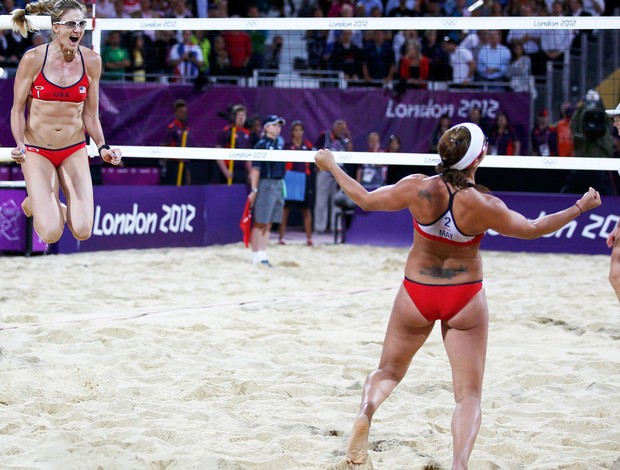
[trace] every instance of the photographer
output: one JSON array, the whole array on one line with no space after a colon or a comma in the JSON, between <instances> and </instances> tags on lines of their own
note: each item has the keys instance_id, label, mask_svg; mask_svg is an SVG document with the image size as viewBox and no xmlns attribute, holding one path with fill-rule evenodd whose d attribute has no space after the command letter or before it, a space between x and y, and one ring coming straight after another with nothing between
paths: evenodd
<instances>
[{"instance_id":1,"label":"photographer","mask_svg":"<svg viewBox=\"0 0 620 470\"><path fill-rule=\"evenodd\" d=\"M602 101L599 94L596 90L591 89L586 94L583 101L579 103L571 118L570 125L573 137L575 157L611 158L613 154L613 140L611 134L611 127ZM598 188L601 195L612 195L616 193L610 172L602 170L573 170L569 175L563 188L559 192L566 193L579 193L587 190L590 186Z\"/></svg>"},{"instance_id":2,"label":"photographer","mask_svg":"<svg viewBox=\"0 0 620 470\"><path fill-rule=\"evenodd\" d=\"M204 65L204 60L201 48L199 45L193 43L191 31L185 30L183 33L183 42L174 45L171 49L168 60L168 64L174 71L175 81L182 83L187 83L192 82L198 78L201 69Z\"/></svg>"}]
</instances>

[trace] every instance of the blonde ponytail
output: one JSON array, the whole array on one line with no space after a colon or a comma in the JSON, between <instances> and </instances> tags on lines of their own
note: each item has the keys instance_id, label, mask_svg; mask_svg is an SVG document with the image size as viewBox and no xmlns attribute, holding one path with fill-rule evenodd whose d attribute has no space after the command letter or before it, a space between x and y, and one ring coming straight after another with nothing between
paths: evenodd
<instances>
[{"instance_id":1,"label":"blonde ponytail","mask_svg":"<svg viewBox=\"0 0 620 470\"><path fill-rule=\"evenodd\" d=\"M72 9L78 9L86 13L86 8L78 0L41 0L37 2L27 4L24 9L17 9L12 12L12 27L14 31L20 33L23 37L27 37L28 33L35 32L37 29L27 17L26 15L37 15L41 14L51 16L51 22L61 21L60 19L65 12Z\"/></svg>"}]
</instances>

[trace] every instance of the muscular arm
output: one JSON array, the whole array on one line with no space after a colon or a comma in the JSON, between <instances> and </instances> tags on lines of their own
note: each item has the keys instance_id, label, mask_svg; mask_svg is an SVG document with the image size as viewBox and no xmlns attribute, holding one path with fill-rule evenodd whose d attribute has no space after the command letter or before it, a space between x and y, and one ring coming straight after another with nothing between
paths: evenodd
<instances>
[{"instance_id":1,"label":"muscular arm","mask_svg":"<svg viewBox=\"0 0 620 470\"><path fill-rule=\"evenodd\" d=\"M534 239L556 231L588 210L595 208L601 204L599 193L591 187L577 203L561 211L551 214L545 215L534 220L529 220L521 214L509 209L500 199L492 196L486 196L480 211L480 221L490 228L506 236L524 239Z\"/></svg>"},{"instance_id":2,"label":"muscular arm","mask_svg":"<svg viewBox=\"0 0 620 470\"><path fill-rule=\"evenodd\" d=\"M25 130L26 125L25 110L29 94L35 75L41 66L40 61L35 51L31 50L25 54L19 64L14 84L14 95L13 104L10 117L11 130L17 147L24 148Z\"/></svg>"},{"instance_id":3,"label":"muscular arm","mask_svg":"<svg viewBox=\"0 0 620 470\"><path fill-rule=\"evenodd\" d=\"M416 180L411 177L406 178L393 185L383 186L371 192L369 192L357 181L349 176L335 161L333 155L330 150L324 149L316 153L315 160L320 169L326 171L330 171L344 192L362 209L368 211L378 210L385 211L396 211L409 208L411 201L411 194L415 190Z\"/></svg>"},{"instance_id":4,"label":"muscular arm","mask_svg":"<svg viewBox=\"0 0 620 470\"><path fill-rule=\"evenodd\" d=\"M99 84L102 68L101 56L90 49L82 48L84 57L87 75L89 76L90 84L82 115L82 119L86 130L98 148L106 143L98 113L99 103ZM120 163L121 157L121 153L120 149L103 149L100 154L104 161L116 165Z\"/></svg>"},{"instance_id":5,"label":"muscular arm","mask_svg":"<svg viewBox=\"0 0 620 470\"><path fill-rule=\"evenodd\" d=\"M99 147L105 143L105 139L99 117L98 113L99 99L99 82L101 74L102 64L100 56L92 51L88 51L84 56L86 66L86 70L90 80L90 84L86 101L84 106L82 118L87 132L93 140L96 146Z\"/></svg>"}]
</instances>

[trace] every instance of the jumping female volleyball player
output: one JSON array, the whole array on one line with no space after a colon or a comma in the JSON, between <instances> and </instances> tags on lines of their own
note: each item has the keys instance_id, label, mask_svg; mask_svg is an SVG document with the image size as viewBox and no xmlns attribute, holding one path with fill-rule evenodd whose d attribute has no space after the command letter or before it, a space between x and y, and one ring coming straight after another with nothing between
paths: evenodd
<instances>
[{"instance_id":1,"label":"jumping female volleyball player","mask_svg":"<svg viewBox=\"0 0 620 470\"><path fill-rule=\"evenodd\" d=\"M50 43L39 46L27 52L20 62L14 84L14 99L11 115L11 129L17 146L11 152L12 158L22 166L28 194L22 205L26 216L34 216L34 228L41 239L48 243L56 242L62 235L65 219L76 240L85 240L91 236L94 213L93 191L85 140L85 130L95 142L104 161L118 166L121 159L121 152L106 145L98 114L101 57L92 50L79 45L85 30L85 7L76 0L56 0L27 4L25 10L15 10L13 14L13 29L25 35L34 29L25 15L47 14L51 16L53 39ZM59 186L63 190L67 203L66 209L59 200Z\"/></svg>"},{"instance_id":2,"label":"jumping female volleyball player","mask_svg":"<svg viewBox=\"0 0 620 470\"><path fill-rule=\"evenodd\" d=\"M378 369L369 374L364 385L359 413L355 419L347 450L347 462L357 464L366 462L369 427L374 413L405 375L413 357L429 336L436 321L440 319L444 343L452 370L454 394L456 405L452 420L453 456L453 470L466 468L481 422L480 403L488 333L488 310L482 283L482 264L478 244L489 228L510 237L532 239L554 232L583 213L601 204L599 193L592 188L572 206L562 211L532 221L511 210L498 198L486 193L484 188L477 186L474 179L476 170L486 153L487 143L483 133L476 124L464 123L446 130L439 143L440 163L435 170L440 174L432 177L418 174L406 177L395 184L368 192L337 165L330 150L320 150L314 158L320 169L330 171L346 194L364 210L395 211L408 208L414 218L414 243L405 265L405 277L394 302Z\"/></svg>"}]
</instances>

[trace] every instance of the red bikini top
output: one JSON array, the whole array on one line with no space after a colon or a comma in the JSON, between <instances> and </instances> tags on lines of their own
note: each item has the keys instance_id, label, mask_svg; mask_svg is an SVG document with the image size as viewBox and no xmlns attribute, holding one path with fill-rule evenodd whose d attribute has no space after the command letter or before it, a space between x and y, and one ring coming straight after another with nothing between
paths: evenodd
<instances>
[{"instance_id":1,"label":"red bikini top","mask_svg":"<svg viewBox=\"0 0 620 470\"><path fill-rule=\"evenodd\" d=\"M43 71L46 63L49 46L49 43L46 48L44 62L41 70L33 82L30 92L30 96L35 99L50 101L56 101L80 103L86 100L87 95L90 82L86 74L85 69L84 60L81 51L78 49L82 63L82 76L75 84L65 87L60 86L53 83L46 78Z\"/></svg>"}]
</instances>

